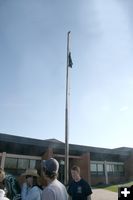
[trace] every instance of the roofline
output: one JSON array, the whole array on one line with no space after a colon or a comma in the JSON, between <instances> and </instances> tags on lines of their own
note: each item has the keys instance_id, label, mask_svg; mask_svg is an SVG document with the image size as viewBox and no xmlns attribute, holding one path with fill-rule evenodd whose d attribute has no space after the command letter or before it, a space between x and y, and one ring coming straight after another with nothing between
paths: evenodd
<instances>
[{"instance_id":1,"label":"roofline","mask_svg":"<svg viewBox=\"0 0 133 200\"><path fill-rule=\"evenodd\" d=\"M12 138L14 142L22 144L33 145L43 146L55 148L64 149L64 147L65 143L62 142L57 140L57 142L55 142L56 140L55 138L53 142L52 140L54 139L48 139L44 140L32 138L20 136L8 134L2 133L0 133L0 139L8 142L12 142L11 141ZM82 152L99 153L112 154L129 155L127 154L131 151L133 151L133 148L130 149L126 151L120 150L118 150L122 147L112 149L108 148L97 147L81 145L73 144L69 144L69 147L70 151L74 151L74 150Z\"/></svg>"}]
</instances>

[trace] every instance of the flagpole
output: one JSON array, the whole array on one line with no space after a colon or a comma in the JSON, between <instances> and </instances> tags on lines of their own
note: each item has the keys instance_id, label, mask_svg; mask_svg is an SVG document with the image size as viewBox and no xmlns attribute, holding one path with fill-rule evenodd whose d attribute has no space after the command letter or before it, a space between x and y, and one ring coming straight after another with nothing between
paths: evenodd
<instances>
[{"instance_id":1,"label":"flagpole","mask_svg":"<svg viewBox=\"0 0 133 200\"><path fill-rule=\"evenodd\" d=\"M69 64L69 50L70 34L70 30L67 34L67 60L66 75L66 99L65 114L65 174L64 179L66 187L67 186L69 178L69 95L70 97L69 89L70 91L69 84L69 67L70 69Z\"/></svg>"}]
</instances>

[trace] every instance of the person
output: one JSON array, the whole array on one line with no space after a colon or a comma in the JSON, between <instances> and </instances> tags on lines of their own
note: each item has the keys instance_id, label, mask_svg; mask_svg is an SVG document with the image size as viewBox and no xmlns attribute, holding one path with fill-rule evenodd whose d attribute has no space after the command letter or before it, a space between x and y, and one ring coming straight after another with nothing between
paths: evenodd
<instances>
[{"instance_id":1,"label":"person","mask_svg":"<svg viewBox=\"0 0 133 200\"><path fill-rule=\"evenodd\" d=\"M46 180L47 184L47 185L44 189L42 193L42 200L68 200L68 196L67 191L64 185L59 181L57 179L59 167L59 164L57 160L53 158L50 158L50 159L42 161L42 168L44 179Z\"/></svg>"},{"instance_id":2,"label":"person","mask_svg":"<svg viewBox=\"0 0 133 200\"><path fill-rule=\"evenodd\" d=\"M69 194L71 199L74 200L90 200L91 198L92 191L90 186L82 177L81 179L80 172L80 167L75 165L71 168L71 173L73 180L69 185L68 188L68 194Z\"/></svg>"},{"instance_id":3,"label":"person","mask_svg":"<svg viewBox=\"0 0 133 200\"><path fill-rule=\"evenodd\" d=\"M5 197L5 187L3 181L5 178L5 173L3 169L1 167L0 170L0 200L9 200L9 199Z\"/></svg>"},{"instance_id":4,"label":"person","mask_svg":"<svg viewBox=\"0 0 133 200\"><path fill-rule=\"evenodd\" d=\"M3 182L5 178L5 173L3 169L1 167L0 170L0 189L4 190L5 186L4 187L4 182Z\"/></svg>"},{"instance_id":5,"label":"person","mask_svg":"<svg viewBox=\"0 0 133 200\"><path fill-rule=\"evenodd\" d=\"M1 188L4 192L1 191L1 195L3 196L3 195L7 197L11 200L20 200L21 198L21 194L20 196L21 190L18 182L14 176L10 174L5 174L4 170L1 167L0 169L0 190Z\"/></svg>"},{"instance_id":6,"label":"person","mask_svg":"<svg viewBox=\"0 0 133 200\"><path fill-rule=\"evenodd\" d=\"M38 184L37 182L37 178L39 178L39 176L36 169L28 169L21 175L24 176L26 178L26 182L24 182L22 187L21 194L21 199L24 200L41 200L42 193L42 189L41 188Z\"/></svg>"}]
</instances>

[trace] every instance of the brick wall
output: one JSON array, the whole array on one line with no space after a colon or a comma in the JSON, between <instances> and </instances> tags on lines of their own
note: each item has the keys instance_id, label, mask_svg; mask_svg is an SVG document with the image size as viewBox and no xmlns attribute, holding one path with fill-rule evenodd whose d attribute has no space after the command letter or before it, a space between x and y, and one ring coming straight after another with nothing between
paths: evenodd
<instances>
[{"instance_id":1,"label":"brick wall","mask_svg":"<svg viewBox=\"0 0 133 200\"><path fill-rule=\"evenodd\" d=\"M89 183L91 183L90 168L90 153L85 153L87 154L83 154L81 157L80 162L79 164L81 165L79 165L81 169L81 176Z\"/></svg>"},{"instance_id":2,"label":"brick wall","mask_svg":"<svg viewBox=\"0 0 133 200\"><path fill-rule=\"evenodd\" d=\"M125 162L125 175L127 180L133 180L133 152L131 152L128 158Z\"/></svg>"}]
</instances>

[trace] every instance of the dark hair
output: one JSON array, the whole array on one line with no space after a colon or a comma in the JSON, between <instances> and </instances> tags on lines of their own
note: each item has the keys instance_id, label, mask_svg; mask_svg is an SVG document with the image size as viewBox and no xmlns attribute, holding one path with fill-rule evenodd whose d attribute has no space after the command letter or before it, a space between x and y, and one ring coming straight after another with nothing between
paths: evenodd
<instances>
[{"instance_id":1,"label":"dark hair","mask_svg":"<svg viewBox=\"0 0 133 200\"><path fill-rule=\"evenodd\" d=\"M57 178L58 174L54 172L50 172L45 168L43 166L43 170L45 174L45 175L51 179L53 179Z\"/></svg>"},{"instance_id":2,"label":"dark hair","mask_svg":"<svg viewBox=\"0 0 133 200\"><path fill-rule=\"evenodd\" d=\"M33 176L33 185L38 185L37 177Z\"/></svg>"},{"instance_id":3,"label":"dark hair","mask_svg":"<svg viewBox=\"0 0 133 200\"><path fill-rule=\"evenodd\" d=\"M75 165L73 166L72 166L71 170L76 171L80 174L80 167L76 165Z\"/></svg>"}]
</instances>

